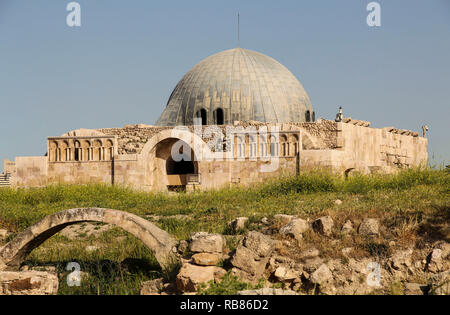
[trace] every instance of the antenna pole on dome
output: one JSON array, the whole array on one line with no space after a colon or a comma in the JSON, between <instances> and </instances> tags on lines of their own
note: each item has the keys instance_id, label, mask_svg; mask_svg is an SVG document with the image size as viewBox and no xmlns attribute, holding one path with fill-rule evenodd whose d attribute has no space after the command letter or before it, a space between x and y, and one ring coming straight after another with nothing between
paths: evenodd
<instances>
[{"instance_id":1,"label":"antenna pole on dome","mask_svg":"<svg viewBox=\"0 0 450 315\"><path fill-rule=\"evenodd\" d=\"M240 15L238 12L238 47L240 47Z\"/></svg>"}]
</instances>

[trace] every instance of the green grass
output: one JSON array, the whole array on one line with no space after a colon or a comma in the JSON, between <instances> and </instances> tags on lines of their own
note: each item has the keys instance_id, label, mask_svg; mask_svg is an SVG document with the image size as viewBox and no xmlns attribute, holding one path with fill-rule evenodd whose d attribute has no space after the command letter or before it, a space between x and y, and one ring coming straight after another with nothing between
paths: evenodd
<instances>
[{"instance_id":1,"label":"green grass","mask_svg":"<svg viewBox=\"0 0 450 315\"><path fill-rule=\"evenodd\" d=\"M117 228L102 233L99 237L91 236L80 240L72 241L63 236L55 235L41 246L35 249L23 264L30 266L55 266L60 277L60 285L58 293L62 295L67 294L139 294L141 282L164 276L164 272L159 266L151 251L141 242L133 236ZM69 262L76 262L80 264L81 271L87 273L89 277L84 277L80 286L68 286L66 280L69 273L66 269ZM94 251L86 251L86 246L94 245L99 248Z\"/></svg>"},{"instance_id":2,"label":"green grass","mask_svg":"<svg viewBox=\"0 0 450 315\"><path fill-rule=\"evenodd\" d=\"M238 291L250 290L259 289L263 288L264 282L262 278L258 284L254 285L239 280L238 276L234 276L231 272L227 272L222 279L218 282L211 281L207 284L201 284L199 289L197 293L199 295L236 295Z\"/></svg>"},{"instance_id":3,"label":"green grass","mask_svg":"<svg viewBox=\"0 0 450 315\"><path fill-rule=\"evenodd\" d=\"M102 185L72 186L59 185L36 189L0 189L0 227L13 232L9 239L46 216L67 209L85 207L100 207L127 211L143 217L147 215L156 215L164 217L156 223L179 239L187 239L192 232L203 231L218 233L230 232L227 223L238 216L249 216L251 228L258 228L257 222L264 217L270 218L279 213L299 215L304 218L316 218L322 215L331 215L338 226L348 219L357 222L365 217L379 217L387 230L386 239L362 244L361 249L378 256L385 253L384 245L390 237L397 242L421 235L428 241L446 238L435 227L450 220L450 195L449 174L446 170L414 169L403 171L393 175L362 175L346 178L323 172L305 173L298 177L278 179L248 188L225 189L203 192L173 194L140 192L121 187ZM27 265L51 264L56 266L61 273L69 261L82 262L82 269L92 275L80 288L69 287L61 280L60 294L137 294L141 281L163 276L172 279L176 270L163 271L159 269L152 254L139 240L119 229L113 229L102 234L99 239L85 238L72 242L57 234L31 253ZM126 268L123 263L127 259L133 259L140 267ZM84 247L94 244L100 247L99 251L85 252ZM178 214L189 215L191 220L169 217ZM335 199L343 200L343 205L335 205ZM318 248L326 253L334 249Z\"/></svg>"},{"instance_id":4,"label":"green grass","mask_svg":"<svg viewBox=\"0 0 450 315\"><path fill-rule=\"evenodd\" d=\"M402 171L395 175L354 176L347 179L323 172L306 173L301 176L283 179L252 188L239 188L173 195L158 193L137 192L130 189L114 186L101 185L71 186L59 185L36 189L0 189L0 226L6 227L15 232L22 230L48 215L66 209L82 207L100 207L127 211L143 216L150 214L167 216L181 214L192 216L192 221L169 219L160 222L164 228L182 238L188 237L190 232L200 230L223 232L228 221L238 216L247 216L254 220L279 213L313 216L335 208L333 201L338 198L344 201L356 211L375 209L397 212L408 210L422 211L425 205L428 209L447 207L449 199L449 172L424 169Z\"/></svg>"}]
</instances>

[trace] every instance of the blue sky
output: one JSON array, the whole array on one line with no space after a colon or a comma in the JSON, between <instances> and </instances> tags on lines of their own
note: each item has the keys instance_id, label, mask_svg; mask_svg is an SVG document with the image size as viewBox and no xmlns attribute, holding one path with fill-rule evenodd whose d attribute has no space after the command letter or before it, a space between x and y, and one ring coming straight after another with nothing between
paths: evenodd
<instances>
[{"instance_id":1,"label":"blue sky","mask_svg":"<svg viewBox=\"0 0 450 315\"><path fill-rule=\"evenodd\" d=\"M371 121L374 127L390 126L418 131L424 123L430 126L430 159L436 162L449 161L450 73L450 0L381 0L382 26L371 29L366 23L368 0L314 0L309 1L289 0L270 1L264 0L229 1L207 0L153 0L79 0L82 11L81 28L71 28L66 25L68 0L0 0L0 159L46 154L46 136L58 136L70 130L84 128L120 127L126 124L142 123L154 124L163 110L172 90L184 74L199 61L211 54L237 46L237 11L241 16L241 46L269 55L288 67L300 81L308 93L318 117L333 119L339 106L343 106L345 116Z\"/></svg>"}]
</instances>

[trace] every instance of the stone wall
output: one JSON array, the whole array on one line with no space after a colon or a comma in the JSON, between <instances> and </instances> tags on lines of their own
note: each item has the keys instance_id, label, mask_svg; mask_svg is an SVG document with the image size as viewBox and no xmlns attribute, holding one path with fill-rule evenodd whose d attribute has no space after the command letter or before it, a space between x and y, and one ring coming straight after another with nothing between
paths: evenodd
<instances>
[{"instance_id":1,"label":"stone wall","mask_svg":"<svg viewBox=\"0 0 450 315\"><path fill-rule=\"evenodd\" d=\"M168 186L178 185L189 186L189 189L211 189L262 182L268 178L293 175L301 171L317 168L332 170L341 173L357 170L364 173L378 172L393 172L399 169L419 166L427 162L427 139L419 137L417 133L393 128L376 129L369 127L370 123L346 118L342 123L321 120L316 123L303 123L273 124L253 122L238 122L233 126L245 130L236 132L233 139L222 143L211 141L214 136L203 131L211 126L188 127L182 132L175 132L169 127L157 127L145 125L133 125L119 128L74 131L61 138L49 138L49 145L56 141L68 141L74 144L73 151L69 150L66 156L70 156L70 160L41 157L18 157L15 163L8 160L8 170L12 173L11 184L18 187L35 187L55 183L77 184L98 183L121 185L147 190L158 191L167 190ZM181 139L192 149L191 155L196 157L194 174L199 174L200 183L187 183L187 176L173 176L167 173L168 162L170 158L172 145ZM100 138L111 143L110 152L114 152L113 157L105 154L95 155L96 150L103 147L84 148L83 143ZM248 126L270 132L261 139L256 133L248 132ZM278 158L267 161L274 149ZM215 128L225 133L228 126L216 126ZM78 140L81 145L81 154L76 154ZM270 137L272 131L279 131L278 137ZM218 147L233 153L219 152ZM72 161L78 157L82 161ZM104 160L91 160L98 158Z\"/></svg>"},{"instance_id":2,"label":"stone wall","mask_svg":"<svg viewBox=\"0 0 450 315\"><path fill-rule=\"evenodd\" d=\"M243 128L244 130L249 127L259 129L265 128L269 131L277 128L284 131L303 131L304 135L311 139L314 149L332 149L337 147L337 123L323 119L320 123L288 123L278 124L257 122L253 121L237 122L232 126L220 125L222 126L183 126L187 131L201 133L201 137L206 143L213 138L204 132L206 128L212 130L216 129L221 131L226 136L227 127ZM138 124L140 125L128 125L123 128L107 128L95 130L95 131L108 136L117 136L118 140L118 154L139 154L150 139L159 133L164 130L173 129L172 127L159 127L148 125Z\"/></svg>"},{"instance_id":3,"label":"stone wall","mask_svg":"<svg viewBox=\"0 0 450 315\"><path fill-rule=\"evenodd\" d=\"M428 157L427 148L427 138L418 137L417 133L410 132L396 133L394 129L387 128L383 129L379 129L348 123L341 122L336 124L337 130L336 145L336 149L332 150L303 150L301 153L301 169L304 170L318 167L330 169L339 172L343 172L351 170L356 170L364 173L383 172L390 173L402 168L415 167L426 165Z\"/></svg>"},{"instance_id":4,"label":"stone wall","mask_svg":"<svg viewBox=\"0 0 450 315\"><path fill-rule=\"evenodd\" d=\"M146 190L151 190L146 181L145 177L145 173L146 169L142 160L138 160L138 154L125 154L123 155L119 155L114 159L113 166L113 170L114 178L113 176L114 185L122 186L127 187L132 187L137 189Z\"/></svg>"},{"instance_id":5,"label":"stone wall","mask_svg":"<svg viewBox=\"0 0 450 315\"><path fill-rule=\"evenodd\" d=\"M83 162L54 162L48 163L47 176L47 182L53 184L59 183L70 184L78 184L101 183L110 184L113 182L112 175L112 161L87 161Z\"/></svg>"},{"instance_id":6,"label":"stone wall","mask_svg":"<svg viewBox=\"0 0 450 315\"><path fill-rule=\"evenodd\" d=\"M161 131L167 129L171 129L171 127L158 127L142 124L137 125L129 125L122 128L110 128L98 129L98 131L106 135L114 136L118 136L118 154L133 154L140 153L143 148L148 141L155 135Z\"/></svg>"},{"instance_id":7,"label":"stone wall","mask_svg":"<svg viewBox=\"0 0 450 315\"><path fill-rule=\"evenodd\" d=\"M337 123L333 121L325 120L320 120L319 122L313 123L295 123L291 124L300 128L300 129L318 142L310 149L334 149L338 147L337 141L338 127Z\"/></svg>"},{"instance_id":8,"label":"stone wall","mask_svg":"<svg viewBox=\"0 0 450 315\"><path fill-rule=\"evenodd\" d=\"M11 185L18 187L39 187L47 185L47 157L43 156L44 157L17 157L15 163L15 168L16 170L15 175L11 179Z\"/></svg>"},{"instance_id":9,"label":"stone wall","mask_svg":"<svg viewBox=\"0 0 450 315\"><path fill-rule=\"evenodd\" d=\"M243 186L249 186L256 183L261 183L268 179L295 175L297 171L297 157L282 157L276 162L254 161L213 161L209 162L205 161L199 163L199 168L201 176L201 184L197 189L212 189L224 187ZM263 171L265 168L270 170L273 165L273 171Z\"/></svg>"},{"instance_id":10,"label":"stone wall","mask_svg":"<svg viewBox=\"0 0 450 315\"><path fill-rule=\"evenodd\" d=\"M338 143L342 146L339 150L344 152L342 159L342 168L349 168L353 167L368 172L372 170L382 170L385 172L391 172L402 168L415 167L426 164L428 156L427 149L427 139L416 136L396 134L392 133L385 129L378 129L354 125L346 123L339 123Z\"/></svg>"}]
</instances>

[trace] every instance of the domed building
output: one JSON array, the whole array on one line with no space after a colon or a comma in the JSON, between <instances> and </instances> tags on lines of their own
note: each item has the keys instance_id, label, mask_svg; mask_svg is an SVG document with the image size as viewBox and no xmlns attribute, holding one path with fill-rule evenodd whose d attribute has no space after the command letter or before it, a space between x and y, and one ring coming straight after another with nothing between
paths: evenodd
<instances>
[{"instance_id":1,"label":"domed building","mask_svg":"<svg viewBox=\"0 0 450 315\"><path fill-rule=\"evenodd\" d=\"M301 84L289 70L274 59L257 52L241 48L236 48L218 53L207 58L196 65L182 78L173 91L167 104L166 108L157 122L158 126L194 125L194 118L200 118L203 125L215 125L232 124L236 121L255 121L271 123L304 122L310 122L315 120L315 115L309 97Z\"/></svg>"},{"instance_id":2,"label":"domed building","mask_svg":"<svg viewBox=\"0 0 450 315\"><path fill-rule=\"evenodd\" d=\"M173 91L164 110L155 126L142 124L127 125L122 128L80 129L68 132L58 137L47 137L47 152L45 156L27 157L16 157L15 161L4 160L4 174L0 174L0 186L27 187L36 187L59 183L70 184L100 183L125 186L152 191L184 191L214 189L239 185L247 186L273 178L298 175L310 169L321 168L345 175L355 171L364 173L381 172L394 172L399 169L418 166L427 162L427 139L415 132L393 128L370 128L370 122L345 117L341 110L334 120L317 119L309 98L302 85L288 69L272 58L247 49L235 48L210 56L196 65L182 78Z\"/></svg>"}]
</instances>

